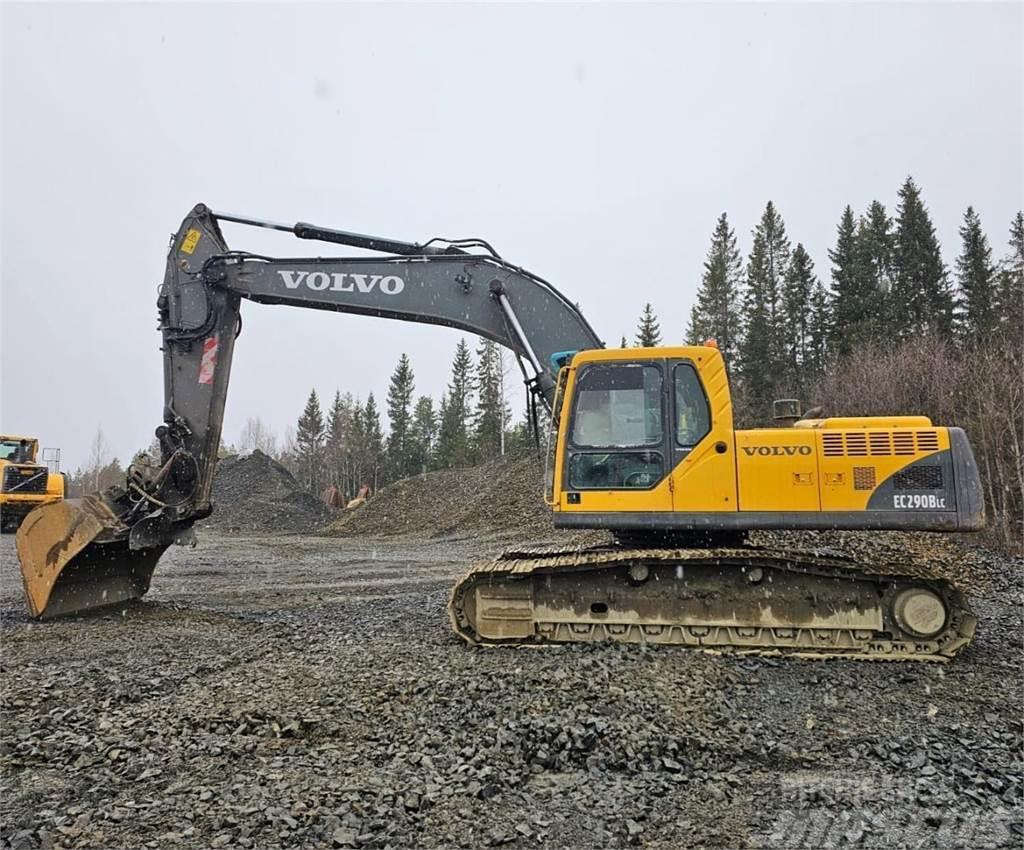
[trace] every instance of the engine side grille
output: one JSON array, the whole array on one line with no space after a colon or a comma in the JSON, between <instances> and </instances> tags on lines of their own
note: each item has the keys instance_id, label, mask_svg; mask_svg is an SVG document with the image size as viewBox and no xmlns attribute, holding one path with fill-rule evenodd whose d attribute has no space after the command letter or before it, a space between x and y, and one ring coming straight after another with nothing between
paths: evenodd
<instances>
[{"instance_id":1,"label":"engine side grille","mask_svg":"<svg viewBox=\"0 0 1024 850\"><path fill-rule=\"evenodd\" d=\"M46 467L20 466L6 465L3 472L2 486L3 492L11 492L22 494L45 493L47 488L47 481L48 477Z\"/></svg>"},{"instance_id":2,"label":"engine side grille","mask_svg":"<svg viewBox=\"0 0 1024 850\"><path fill-rule=\"evenodd\" d=\"M868 434L870 454L874 456L884 456L891 455L893 451L890 431L873 431Z\"/></svg>"},{"instance_id":3,"label":"engine side grille","mask_svg":"<svg viewBox=\"0 0 1024 850\"><path fill-rule=\"evenodd\" d=\"M912 455L916 453L914 432L908 431L893 431L893 437L894 453L897 455Z\"/></svg>"},{"instance_id":4,"label":"engine side grille","mask_svg":"<svg viewBox=\"0 0 1024 850\"><path fill-rule=\"evenodd\" d=\"M846 454L849 456L867 456L868 452L867 443L867 436L865 432L861 431L845 432Z\"/></svg>"},{"instance_id":5,"label":"engine side grille","mask_svg":"<svg viewBox=\"0 0 1024 850\"><path fill-rule=\"evenodd\" d=\"M854 476L854 490L873 490L876 485L876 471L875 467L856 466L853 468Z\"/></svg>"},{"instance_id":6,"label":"engine side grille","mask_svg":"<svg viewBox=\"0 0 1024 850\"><path fill-rule=\"evenodd\" d=\"M823 454L826 456L842 456L844 452L843 443L843 432L826 432L822 434L823 446Z\"/></svg>"},{"instance_id":7,"label":"engine side grille","mask_svg":"<svg viewBox=\"0 0 1024 850\"><path fill-rule=\"evenodd\" d=\"M893 480L895 490L940 490L944 488L943 468L938 465L919 465L910 467L895 474Z\"/></svg>"},{"instance_id":8,"label":"engine side grille","mask_svg":"<svg viewBox=\"0 0 1024 850\"><path fill-rule=\"evenodd\" d=\"M822 445L823 455L827 457L848 456L856 457L877 456L909 456L919 453L928 453L938 451L939 443L937 431L884 430L868 431L832 431L822 433Z\"/></svg>"}]
</instances>

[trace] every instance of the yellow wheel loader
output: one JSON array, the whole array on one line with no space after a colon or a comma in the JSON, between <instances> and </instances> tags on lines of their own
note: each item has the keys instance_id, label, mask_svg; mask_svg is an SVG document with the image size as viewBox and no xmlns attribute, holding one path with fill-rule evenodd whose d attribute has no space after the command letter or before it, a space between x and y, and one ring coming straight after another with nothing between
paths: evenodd
<instances>
[{"instance_id":1,"label":"yellow wheel loader","mask_svg":"<svg viewBox=\"0 0 1024 850\"><path fill-rule=\"evenodd\" d=\"M38 463L39 445L37 438L13 435L0 435L0 531L7 533L17 530L25 516L36 507L61 501L64 497L65 489L64 477L59 471L59 460L54 460L55 467L52 471L47 463ZM46 448L45 452L57 452Z\"/></svg>"},{"instance_id":2,"label":"yellow wheel loader","mask_svg":"<svg viewBox=\"0 0 1024 850\"><path fill-rule=\"evenodd\" d=\"M495 340L516 354L533 402L550 410L545 495L558 528L609 530L617 544L590 548L522 548L473 569L452 591L448 612L454 632L471 644L614 640L823 657L947 660L971 640L976 622L958 589L911 562L893 571L824 554L748 546L745 533L757 529L825 529L971 531L984 526L984 509L978 471L964 431L934 425L924 416L803 419L786 409L784 427L735 430L726 365L715 345L607 350L577 307L549 282L503 259L483 240L404 242L302 224L286 225L216 212L199 205L185 218L171 242L158 302L165 384L163 423L157 429L163 464L154 474L131 468L124 487L32 512L16 539L30 612L36 618L72 613L144 595L164 548L194 539L192 525L212 512L211 489L242 300L445 325ZM220 229L222 220L285 231L300 237L372 250L385 256L277 258L228 249Z\"/></svg>"}]
</instances>

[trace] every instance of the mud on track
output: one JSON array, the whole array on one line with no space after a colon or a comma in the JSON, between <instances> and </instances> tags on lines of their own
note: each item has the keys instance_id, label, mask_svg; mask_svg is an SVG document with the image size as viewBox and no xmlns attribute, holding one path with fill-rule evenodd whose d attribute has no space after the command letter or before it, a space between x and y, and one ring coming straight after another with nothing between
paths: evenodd
<instances>
[{"instance_id":1,"label":"mud on track","mask_svg":"<svg viewBox=\"0 0 1024 850\"><path fill-rule=\"evenodd\" d=\"M982 621L975 644L951 665L900 665L741 658L629 646L580 646L537 649L469 649L449 634L444 611L447 589L472 561L502 549L501 539L237 537L203 531L197 550L173 549L158 568L148 600L107 614L41 625L26 620L10 535L0 540L0 847L338 847L353 846L792 847L1020 846L1021 842L1022 563L985 554L991 590L971 600Z\"/></svg>"}]
</instances>

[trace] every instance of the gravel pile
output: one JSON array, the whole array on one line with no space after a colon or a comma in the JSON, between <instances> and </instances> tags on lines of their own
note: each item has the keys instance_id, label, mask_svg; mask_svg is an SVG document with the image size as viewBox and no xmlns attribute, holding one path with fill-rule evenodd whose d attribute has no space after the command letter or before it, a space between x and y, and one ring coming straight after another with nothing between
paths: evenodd
<instances>
[{"instance_id":1,"label":"gravel pile","mask_svg":"<svg viewBox=\"0 0 1024 850\"><path fill-rule=\"evenodd\" d=\"M482 533L513 534L522 540L552 539L592 546L609 542L611 538L596 532L557 532L542 496L543 476L542 460L533 452L501 458L474 468L429 473L395 482L361 507L341 514L325 533L338 536L415 534L433 538L462 536ZM794 532L763 531L750 534L749 544L844 556L878 571L945 578L962 590L983 593L990 589L992 577L986 565L987 550L972 543L971 537L915 532L862 532L850 531Z\"/></svg>"},{"instance_id":2,"label":"gravel pile","mask_svg":"<svg viewBox=\"0 0 1024 850\"><path fill-rule=\"evenodd\" d=\"M334 514L317 497L303 490L291 473L282 465L259 450L254 450L250 455L232 456L218 462L213 489L214 513L203 525L230 530L269 532L308 532L323 526Z\"/></svg>"},{"instance_id":3,"label":"gravel pile","mask_svg":"<svg viewBox=\"0 0 1024 850\"><path fill-rule=\"evenodd\" d=\"M995 557L991 551L974 543L971 535L958 536L944 533L904 532L823 531L818 532L760 531L750 534L749 544L811 552L824 555L835 553L862 565L866 571L945 579L963 591L984 594L1004 580L999 573L1000 566L1015 559Z\"/></svg>"},{"instance_id":4,"label":"gravel pile","mask_svg":"<svg viewBox=\"0 0 1024 850\"><path fill-rule=\"evenodd\" d=\"M550 536L554 531L550 513L542 498L542 467L540 459L534 451L504 457L469 469L433 472L401 480L383 489L363 506L344 513L331 526L328 533L341 536L415 534L437 537L478 532L521 532L525 537Z\"/></svg>"}]
</instances>

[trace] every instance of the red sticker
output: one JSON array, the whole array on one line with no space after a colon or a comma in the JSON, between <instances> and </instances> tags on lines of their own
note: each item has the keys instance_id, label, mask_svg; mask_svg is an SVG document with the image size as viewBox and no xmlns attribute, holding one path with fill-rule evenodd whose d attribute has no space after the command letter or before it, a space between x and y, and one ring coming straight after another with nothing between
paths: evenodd
<instances>
[{"instance_id":1,"label":"red sticker","mask_svg":"<svg viewBox=\"0 0 1024 850\"><path fill-rule=\"evenodd\" d=\"M204 342L198 381L201 384L212 384L215 370L218 347L218 335L215 334L211 337L207 338Z\"/></svg>"}]
</instances>

